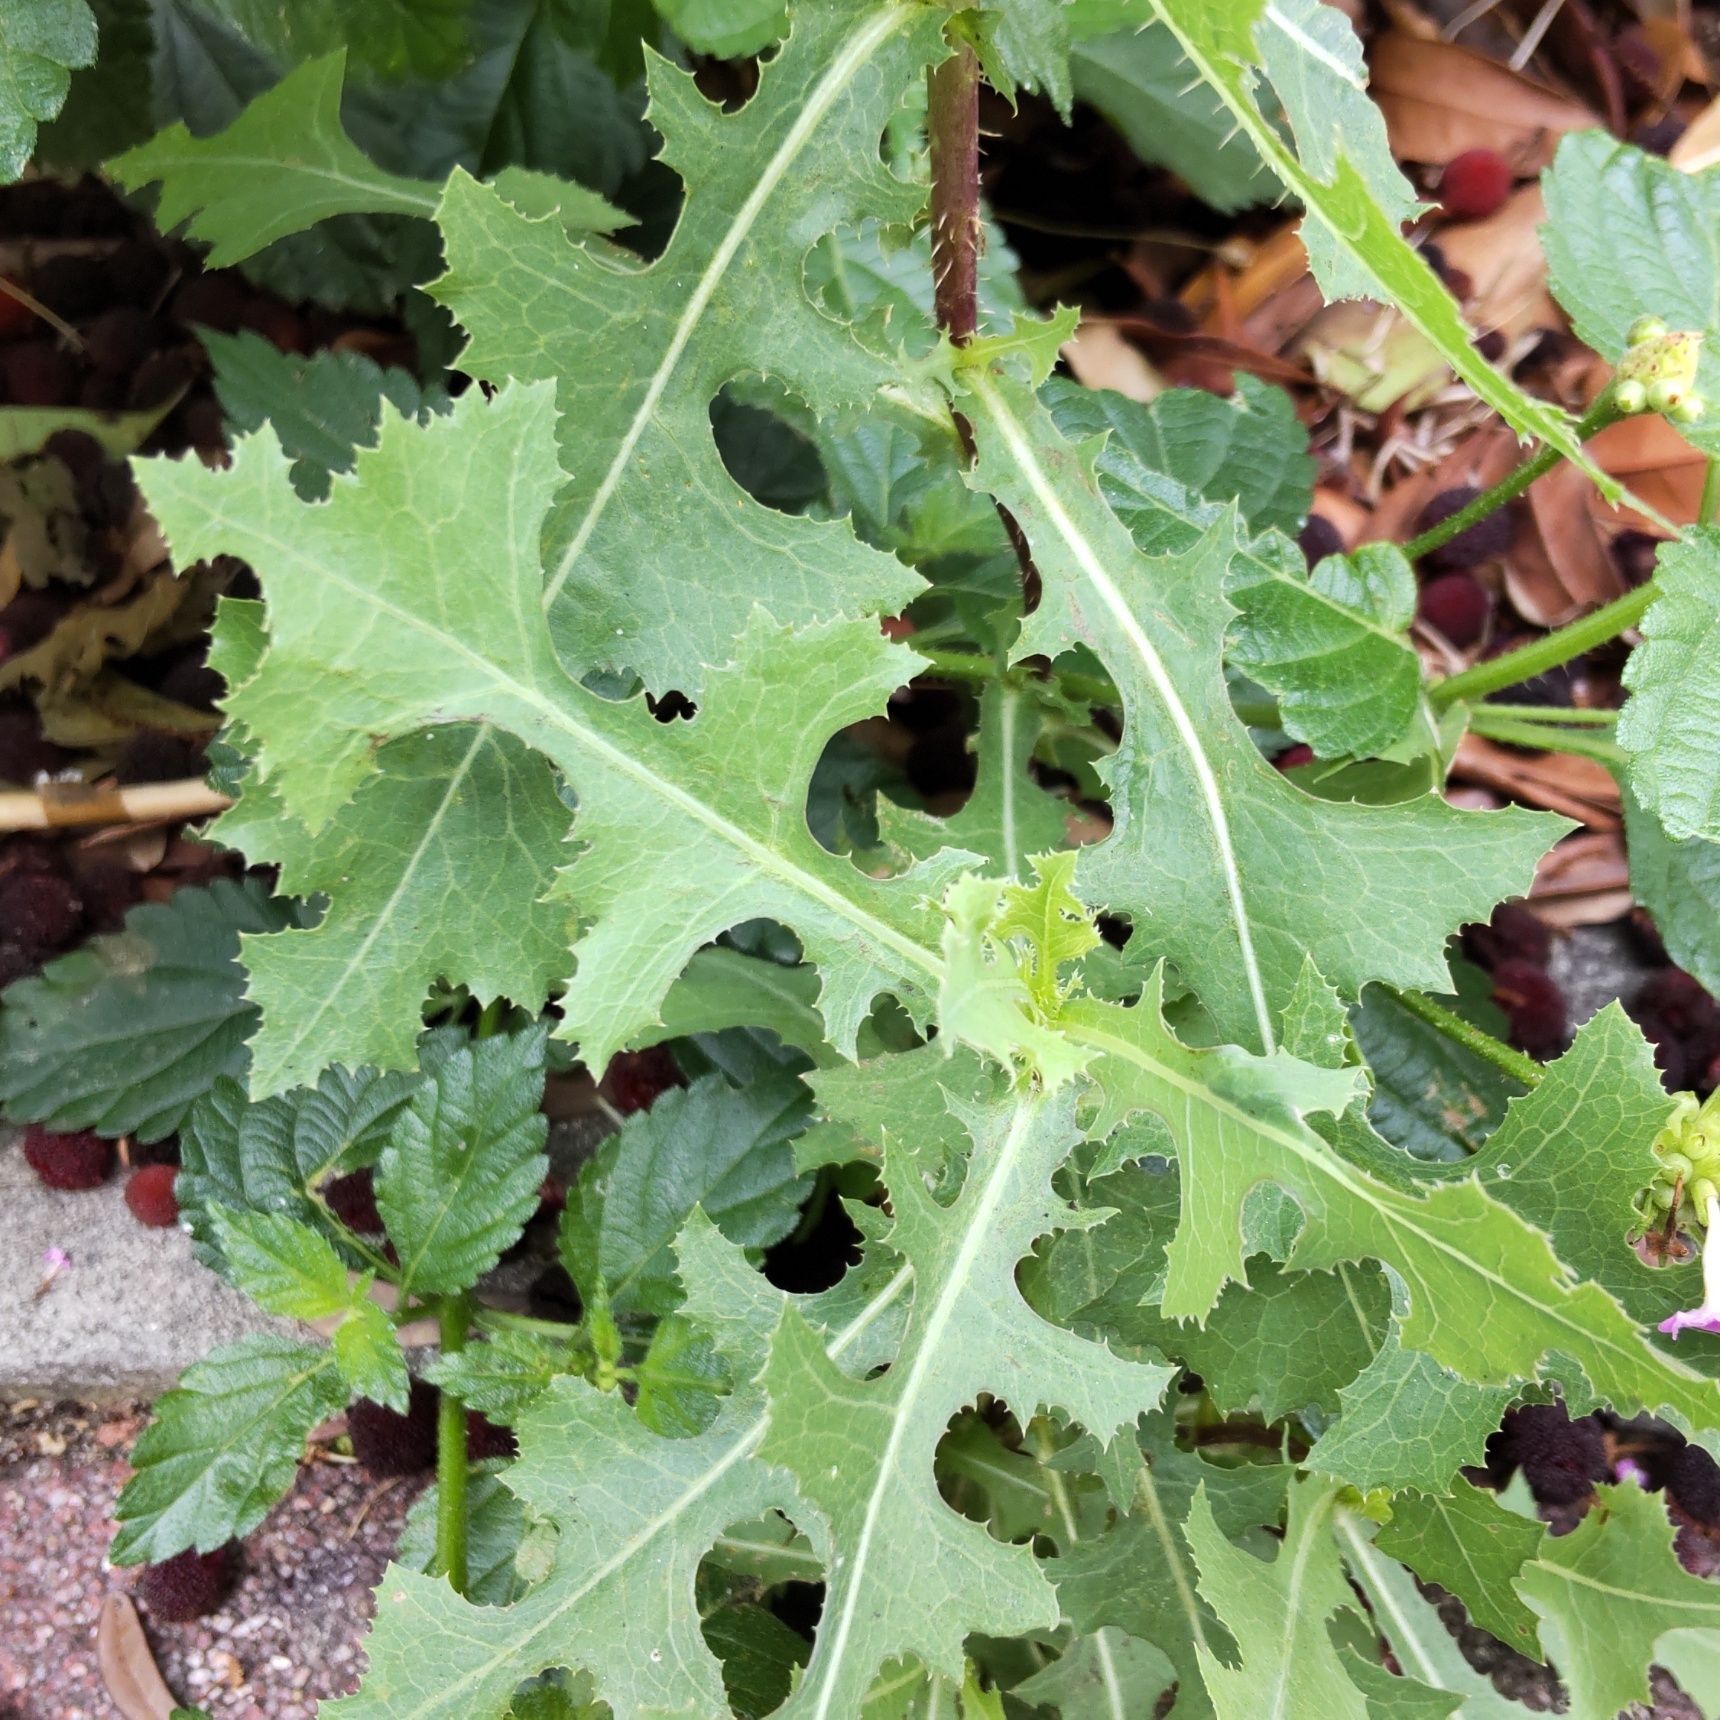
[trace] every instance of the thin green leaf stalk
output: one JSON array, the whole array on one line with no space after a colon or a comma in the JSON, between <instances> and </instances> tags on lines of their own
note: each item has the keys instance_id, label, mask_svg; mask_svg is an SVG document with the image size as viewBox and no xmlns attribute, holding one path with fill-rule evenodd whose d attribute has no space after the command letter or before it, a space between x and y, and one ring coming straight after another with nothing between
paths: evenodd
<instances>
[{"instance_id":1,"label":"thin green leaf stalk","mask_svg":"<svg viewBox=\"0 0 1720 1720\"><path fill-rule=\"evenodd\" d=\"M1546 1074L1542 1065L1477 1027L1422 993L1403 989L1381 982L1381 988L1408 1012L1525 1086L1533 1089Z\"/></svg>"},{"instance_id":2,"label":"thin green leaf stalk","mask_svg":"<svg viewBox=\"0 0 1720 1720\"><path fill-rule=\"evenodd\" d=\"M1472 715L1522 720L1559 727L1610 728L1616 726L1619 713L1615 710L1529 705L1498 702L1489 702L1474 706Z\"/></svg>"},{"instance_id":3,"label":"thin green leaf stalk","mask_svg":"<svg viewBox=\"0 0 1720 1720\"><path fill-rule=\"evenodd\" d=\"M1435 709L1442 710L1461 700L1476 700L1492 692L1557 668L1636 626L1658 593L1652 580L1595 611L1520 648L1485 661L1434 685L1428 695Z\"/></svg>"},{"instance_id":4,"label":"thin green leaf stalk","mask_svg":"<svg viewBox=\"0 0 1720 1720\"><path fill-rule=\"evenodd\" d=\"M1502 743L1552 752L1562 752L1593 759L1607 766L1622 766L1629 757L1617 743L1582 728L1569 728L1495 715L1485 706L1472 707L1470 727L1479 736Z\"/></svg>"},{"instance_id":5,"label":"thin green leaf stalk","mask_svg":"<svg viewBox=\"0 0 1720 1720\"><path fill-rule=\"evenodd\" d=\"M1562 456L1558 449L1548 443L1459 511L1403 545L1404 556L1413 561L1439 547L1498 510L1555 467ZM1575 427L1579 439L1586 442L1603 429L1627 416L1609 389L1602 393Z\"/></svg>"},{"instance_id":6,"label":"thin green leaf stalk","mask_svg":"<svg viewBox=\"0 0 1720 1720\"><path fill-rule=\"evenodd\" d=\"M1720 511L1720 458L1711 453L1707 458L1703 488L1699 503L1696 523L1706 525L1714 523Z\"/></svg>"},{"instance_id":7,"label":"thin green leaf stalk","mask_svg":"<svg viewBox=\"0 0 1720 1720\"><path fill-rule=\"evenodd\" d=\"M466 1407L462 1399L444 1387L439 1397L437 1435L437 1474L436 1573L446 1576L456 1593L464 1594L468 1580L467 1535L467 1499L468 1457ZM439 1309L440 1351L443 1356L458 1354L464 1347L471 1316L471 1298L464 1292L446 1298Z\"/></svg>"}]
</instances>

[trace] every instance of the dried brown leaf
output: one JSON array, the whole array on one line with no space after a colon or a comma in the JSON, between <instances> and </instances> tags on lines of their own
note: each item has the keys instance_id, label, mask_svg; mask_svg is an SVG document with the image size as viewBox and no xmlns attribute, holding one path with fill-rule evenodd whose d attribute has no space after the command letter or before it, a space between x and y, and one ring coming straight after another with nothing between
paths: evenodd
<instances>
[{"instance_id":1,"label":"dried brown leaf","mask_svg":"<svg viewBox=\"0 0 1720 1720\"><path fill-rule=\"evenodd\" d=\"M1447 224L1438 233L1438 243L1448 264L1468 275L1472 288L1465 309L1472 326L1513 336L1535 329L1565 325L1546 288L1546 264L1537 231L1546 214L1539 186L1530 184L1515 191L1494 215L1479 221Z\"/></svg>"},{"instance_id":2,"label":"dried brown leaf","mask_svg":"<svg viewBox=\"0 0 1720 1720\"><path fill-rule=\"evenodd\" d=\"M1539 864L1529 895L1538 917L1557 927L1608 923L1631 910L1627 857L1619 830L1590 830L1572 834L1556 845Z\"/></svg>"},{"instance_id":3,"label":"dried brown leaf","mask_svg":"<svg viewBox=\"0 0 1720 1720\"><path fill-rule=\"evenodd\" d=\"M1550 162L1559 139L1568 132L1598 126L1603 122L1586 104L1459 44L1419 38L1392 30L1375 41L1370 57L1370 90L1385 116L1392 151L1398 158L1443 165L1470 148L1490 148L1503 155L1521 177L1537 173Z\"/></svg>"},{"instance_id":4,"label":"dried brown leaf","mask_svg":"<svg viewBox=\"0 0 1720 1720\"><path fill-rule=\"evenodd\" d=\"M1554 627L1574 618L1578 613L1622 595L1627 585L1607 549L1607 541L1586 503L1591 487L1583 473L1563 464L1531 486L1518 513L1505 569L1505 589L1513 606L1524 619L1543 627Z\"/></svg>"},{"instance_id":5,"label":"dried brown leaf","mask_svg":"<svg viewBox=\"0 0 1720 1720\"><path fill-rule=\"evenodd\" d=\"M1473 734L1466 734L1458 746L1452 775L1501 791L1523 805L1556 811L1598 831L1617 830L1621 823L1619 789L1610 772L1596 761L1567 754L1529 754L1500 746Z\"/></svg>"},{"instance_id":6,"label":"dried brown leaf","mask_svg":"<svg viewBox=\"0 0 1720 1720\"><path fill-rule=\"evenodd\" d=\"M122 1593L111 1593L104 1599L96 1631L97 1665L109 1696L126 1720L169 1720L176 1704L158 1669L132 1601Z\"/></svg>"}]
</instances>

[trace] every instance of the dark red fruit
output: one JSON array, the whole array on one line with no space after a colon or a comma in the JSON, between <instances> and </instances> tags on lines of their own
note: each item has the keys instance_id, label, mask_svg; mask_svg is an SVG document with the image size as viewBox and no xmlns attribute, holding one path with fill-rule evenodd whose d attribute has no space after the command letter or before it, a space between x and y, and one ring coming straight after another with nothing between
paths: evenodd
<instances>
[{"instance_id":1,"label":"dark red fruit","mask_svg":"<svg viewBox=\"0 0 1720 1720\"><path fill-rule=\"evenodd\" d=\"M154 354L141 365L132 380L129 395L129 403L137 409L147 409L163 405L186 387L194 377L197 369L195 361L188 353L178 349L167 349Z\"/></svg>"},{"instance_id":2,"label":"dark red fruit","mask_svg":"<svg viewBox=\"0 0 1720 1720\"><path fill-rule=\"evenodd\" d=\"M52 340L44 338L15 342L0 353L0 385L8 404L25 407L67 406L77 397L80 380L76 364Z\"/></svg>"},{"instance_id":3,"label":"dark red fruit","mask_svg":"<svg viewBox=\"0 0 1720 1720\"><path fill-rule=\"evenodd\" d=\"M36 1123L25 1129L22 1145L24 1158L45 1186L62 1191L82 1191L99 1187L111 1173L115 1157L113 1143L87 1131L56 1133Z\"/></svg>"},{"instance_id":4,"label":"dark red fruit","mask_svg":"<svg viewBox=\"0 0 1720 1720\"><path fill-rule=\"evenodd\" d=\"M65 320L75 322L95 316L111 303L113 287L106 266L91 257L73 254L63 254L46 260L36 268L30 282L31 291L39 302Z\"/></svg>"},{"instance_id":5,"label":"dark red fruit","mask_svg":"<svg viewBox=\"0 0 1720 1720\"><path fill-rule=\"evenodd\" d=\"M1655 1048L1655 1060L1670 1091L1707 1083L1709 1068L1720 1051L1720 1007L1699 982L1679 968L1669 967L1648 978L1626 1008Z\"/></svg>"},{"instance_id":6,"label":"dark red fruit","mask_svg":"<svg viewBox=\"0 0 1720 1720\"><path fill-rule=\"evenodd\" d=\"M513 1457L518 1453L517 1441L511 1429L491 1422L478 1411L469 1411L467 1418L467 1443L469 1460L475 1462L498 1457Z\"/></svg>"},{"instance_id":7,"label":"dark red fruit","mask_svg":"<svg viewBox=\"0 0 1720 1720\"><path fill-rule=\"evenodd\" d=\"M1686 1444L1674 1454L1667 1465L1665 1486L1680 1509L1688 1516L1706 1526L1720 1527L1720 1467L1706 1451L1692 1444Z\"/></svg>"},{"instance_id":8,"label":"dark red fruit","mask_svg":"<svg viewBox=\"0 0 1720 1720\"><path fill-rule=\"evenodd\" d=\"M356 1234L367 1236L380 1235L385 1228L375 1200L373 1171L366 1168L330 1180L321 1191L328 1208L340 1222Z\"/></svg>"},{"instance_id":9,"label":"dark red fruit","mask_svg":"<svg viewBox=\"0 0 1720 1720\"><path fill-rule=\"evenodd\" d=\"M1481 219L1496 213L1510 195L1514 177L1509 163L1495 150L1478 148L1465 151L1448 163L1441 177L1439 191L1441 206L1449 217L1459 220Z\"/></svg>"},{"instance_id":10,"label":"dark red fruit","mask_svg":"<svg viewBox=\"0 0 1720 1720\"><path fill-rule=\"evenodd\" d=\"M1509 1017L1511 1043L1531 1056L1542 1059L1556 1056L1564 1050L1568 1035L1567 1005L1561 990L1542 967L1533 962L1514 957L1501 960L1493 969L1493 1000Z\"/></svg>"},{"instance_id":11,"label":"dark red fruit","mask_svg":"<svg viewBox=\"0 0 1720 1720\"><path fill-rule=\"evenodd\" d=\"M684 1085L684 1079L666 1047L659 1046L636 1052L623 1052L612 1058L599 1084L600 1095L623 1116L649 1108L659 1094L671 1087Z\"/></svg>"},{"instance_id":12,"label":"dark red fruit","mask_svg":"<svg viewBox=\"0 0 1720 1720\"><path fill-rule=\"evenodd\" d=\"M1654 574L1658 553L1662 540L1635 528L1626 528L1615 535L1608 547L1612 559L1620 574L1630 586L1635 587L1647 582Z\"/></svg>"},{"instance_id":13,"label":"dark red fruit","mask_svg":"<svg viewBox=\"0 0 1720 1720\"><path fill-rule=\"evenodd\" d=\"M1473 960L1490 969L1509 957L1523 960L1543 969L1551 954L1551 932L1545 922L1523 902L1507 901L1497 905L1488 923L1474 923L1463 929L1464 950Z\"/></svg>"},{"instance_id":14,"label":"dark red fruit","mask_svg":"<svg viewBox=\"0 0 1720 1720\"><path fill-rule=\"evenodd\" d=\"M413 1378L408 1412L403 1415L367 1399L357 1400L348 1411L348 1432L356 1459L375 1476L382 1477L412 1475L429 1469L435 1464L438 1393L435 1387Z\"/></svg>"},{"instance_id":15,"label":"dark red fruit","mask_svg":"<svg viewBox=\"0 0 1720 1720\"><path fill-rule=\"evenodd\" d=\"M143 1567L137 1589L147 1611L153 1618L166 1622L189 1622L216 1610L230 1591L236 1574L232 1542L205 1555L189 1549L163 1562Z\"/></svg>"},{"instance_id":16,"label":"dark red fruit","mask_svg":"<svg viewBox=\"0 0 1720 1720\"><path fill-rule=\"evenodd\" d=\"M1440 575L1421 586L1417 607L1419 618L1455 647L1464 648L1478 643L1486 633L1492 615L1493 601L1490 593L1469 573L1458 572Z\"/></svg>"},{"instance_id":17,"label":"dark red fruit","mask_svg":"<svg viewBox=\"0 0 1720 1720\"><path fill-rule=\"evenodd\" d=\"M1595 1483L1611 1477L1603 1430L1592 1416L1572 1420L1563 1404L1525 1406L1507 1413L1501 1431L1489 1443L1489 1454L1522 1471L1537 1501L1547 1505L1571 1505L1588 1495Z\"/></svg>"},{"instance_id":18,"label":"dark red fruit","mask_svg":"<svg viewBox=\"0 0 1720 1720\"><path fill-rule=\"evenodd\" d=\"M186 281L173 296L171 310L174 320L186 327L207 327L226 334L236 333L251 298L250 292L240 277L220 272L196 276Z\"/></svg>"},{"instance_id":19,"label":"dark red fruit","mask_svg":"<svg viewBox=\"0 0 1720 1720\"><path fill-rule=\"evenodd\" d=\"M37 713L22 702L0 699L0 780L23 784L31 783L38 774L58 771L66 765L71 755L43 738Z\"/></svg>"},{"instance_id":20,"label":"dark red fruit","mask_svg":"<svg viewBox=\"0 0 1720 1720\"><path fill-rule=\"evenodd\" d=\"M1496 363L1503 357L1507 347L1506 337L1502 331L1496 329L1486 331L1475 338L1473 344L1480 355L1490 363Z\"/></svg>"},{"instance_id":21,"label":"dark red fruit","mask_svg":"<svg viewBox=\"0 0 1720 1720\"><path fill-rule=\"evenodd\" d=\"M1629 142L1647 153L1666 156L1687 130L1684 120L1670 113L1660 118L1640 124L1631 131Z\"/></svg>"},{"instance_id":22,"label":"dark red fruit","mask_svg":"<svg viewBox=\"0 0 1720 1720\"><path fill-rule=\"evenodd\" d=\"M89 363L99 372L128 378L154 350L157 338L156 326L146 312L134 305L120 305L97 316L84 331L84 342Z\"/></svg>"},{"instance_id":23,"label":"dark red fruit","mask_svg":"<svg viewBox=\"0 0 1720 1720\"><path fill-rule=\"evenodd\" d=\"M1509 546L1512 533L1512 511L1509 505L1495 511L1422 557L1422 565L1429 574L1465 571L1504 554ZM1455 515L1477 498L1481 492L1475 486L1457 486L1439 493L1424 507L1415 524L1415 533L1420 535Z\"/></svg>"},{"instance_id":24,"label":"dark red fruit","mask_svg":"<svg viewBox=\"0 0 1720 1720\"><path fill-rule=\"evenodd\" d=\"M282 352L300 354L310 351L310 342L303 320L289 307L275 300L259 298L249 301L240 319L240 326L260 335Z\"/></svg>"},{"instance_id":25,"label":"dark red fruit","mask_svg":"<svg viewBox=\"0 0 1720 1720\"><path fill-rule=\"evenodd\" d=\"M11 873L0 878L0 935L41 957L57 951L69 943L83 926L84 906L71 881L56 872L30 870Z\"/></svg>"},{"instance_id":26,"label":"dark red fruit","mask_svg":"<svg viewBox=\"0 0 1720 1720\"><path fill-rule=\"evenodd\" d=\"M1316 762L1316 755L1311 746L1306 743L1295 743L1276 755L1272 761L1275 767L1281 771L1287 771Z\"/></svg>"},{"instance_id":27,"label":"dark red fruit","mask_svg":"<svg viewBox=\"0 0 1720 1720\"><path fill-rule=\"evenodd\" d=\"M124 1198L133 1216L146 1227L171 1228L177 1225L179 1210L175 1194L176 1167L165 1164L151 1164L134 1171L125 1185Z\"/></svg>"},{"instance_id":28,"label":"dark red fruit","mask_svg":"<svg viewBox=\"0 0 1720 1720\"><path fill-rule=\"evenodd\" d=\"M1344 547L1343 540L1335 525L1319 513L1311 513L1298 534L1297 542L1309 567L1313 567L1330 555L1340 553Z\"/></svg>"}]
</instances>

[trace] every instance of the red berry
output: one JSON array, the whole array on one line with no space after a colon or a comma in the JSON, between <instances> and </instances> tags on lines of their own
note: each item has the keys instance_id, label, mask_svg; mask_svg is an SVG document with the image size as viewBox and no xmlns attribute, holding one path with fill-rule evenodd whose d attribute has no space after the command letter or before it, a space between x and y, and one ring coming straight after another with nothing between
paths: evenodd
<instances>
[{"instance_id":1,"label":"red berry","mask_svg":"<svg viewBox=\"0 0 1720 1720\"><path fill-rule=\"evenodd\" d=\"M235 1575L231 1543L204 1555L189 1549L161 1563L144 1566L137 1588L147 1610L155 1619L167 1622L188 1622L214 1611L226 1597Z\"/></svg>"},{"instance_id":2,"label":"red berry","mask_svg":"<svg viewBox=\"0 0 1720 1720\"><path fill-rule=\"evenodd\" d=\"M4 285L0 283L0 340L8 339L28 331L34 319L34 313L14 296L4 290Z\"/></svg>"},{"instance_id":3,"label":"red berry","mask_svg":"<svg viewBox=\"0 0 1720 1720\"><path fill-rule=\"evenodd\" d=\"M1327 557L1341 552L1345 545L1336 526L1321 514L1311 513L1298 534L1297 541L1308 566L1312 568Z\"/></svg>"},{"instance_id":4,"label":"red berry","mask_svg":"<svg viewBox=\"0 0 1720 1720\"><path fill-rule=\"evenodd\" d=\"M1485 588L1469 574L1459 572L1440 575L1421 587L1417 608L1421 620L1454 646L1461 648L1478 643L1486 632L1492 613L1492 598Z\"/></svg>"},{"instance_id":5,"label":"red berry","mask_svg":"<svg viewBox=\"0 0 1720 1720\"><path fill-rule=\"evenodd\" d=\"M432 1467L436 1457L437 1389L422 1380L412 1379L408 1413L403 1415L365 1398L353 1403L348 1412L348 1432L356 1459L375 1476L383 1477L417 1474Z\"/></svg>"},{"instance_id":6,"label":"red berry","mask_svg":"<svg viewBox=\"0 0 1720 1720\"><path fill-rule=\"evenodd\" d=\"M1421 557L1422 566L1431 574L1464 571L1504 554L1509 547L1512 534L1513 516L1511 505L1493 512ZM1414 526L1418 535L1451 518L1477 498L1481 492L1475 486L1457 486L1437 494L1422 510Z\"/></svg>"},{"instance_id":7,"label":"red berry","mask_svg":"<svg viewBox=\"0 0 1720 1720\"><path fill-rule=\"evenodd\" d=\"M1683 1513L1707 1526L1720 1527L1720 1467L1706 1451L1696 1445L1686 1444L1673 1455L1667 1468L1666 1487Z\"/></svg>"},{"instance_id":8,"label":"red berry","mask_svg":"<svg viewBox=\"0 0 1720 1720\"><path fill-rule=\"evenodd\" d=\"M1592 1416L1572 1420L1563 1404L1523 1406L1507 1414L1501 1431L1490 1443L1490 1456L1496 1454L1522 1471L1537 1501L1551 1505L1571 1505L1587 1496L1595 1482L1610 1478L1604 1432Z\"/></svg>"},{"instance_id":9,"label":"red berry","mask_svg":"<svg viewBox=\"0 0 1720 1720\"><path fill-rule=\"evenodd\" d=\"M13 343L0 358L0 385L9 404L25 407L68 406L78 397L80 382L77 366L51 339L32 339Z\"/></svg>"},{"instance_id":10,"label":"red berry","mask_svg":"<svg viewBox=\"0 0 1720 1720\"><path fill-rule=\"evenodd\" d=\"M1463 937L1466 953L1483 966L1492 968L1507 958L1523 959L1538 968L1544 968L1551 954L1551 933L1545 922L1525 903L1507 900L1495 908L1489 922L1473 924L1464 928Z\"/></svg>"},{"instance_id":11,"label":"red berry","mask_svg":"<svg viewBox=\"0 0 1720 1720\"><path fill-rule=\"evenodd\" d=\"M1275 756L1272 761L1277 770L1286 771L1314 763L1317 757L1311 746L1306 743L1295 743Z\"/></svg>"},{"instance_id":12,"label":"red berry","mask_svg":"<svg viewBox=\"0 0 1720 1720\"><path fill-rule=\"evenodd\" d=\"M43 957L61 949L75 937L83 923L83 903L71 882L54 871L18 871L0 878L0 924L8 940Z\"/></svg>"},{"instance_id":13,"label":"red berry","mask_svg":"<svg viewBox=\"0 0 1720 1720\"><path fill-rule=\"evenodd\" d=\"M22 1147L25 1159L46 1187L66 1191L78 1191L96 1188L106 1181L114 1165L114 1144L89 1131L58 1133L34 1123L25 1130Z\"/></svg>"},{"instance_id":14,"label":"red berry","mask_svg":"<svg viewBox=\"0 0 1720 1720\"><path fill-rule=\"evenodd\" d=\"M157 331L151 317L137 305L119 305L96 317L84 331L84 342L89 361L95 370L109 375L129 377L153 351L157 340Z\"/></svg>"},{"instance_id":15,"label":"red berry","mask_svg":"<svg viewBox=\"0 0 1720 1720\"><path fill-rule=\"evenodd\" d=\"M1475 220L1492 215L1504 204L1512 189L1514 176L1509 163L1496 150L1477 148L1463 152L1448 163L1441 178L1439 190L1441 205L1448 216L1458 220Z\"/></svg>"},{"instance_id":16,"label":"red berry","mask_svg":"<svg viewBox=\"0 0 1720 1720\"><path fill-rule=\"evenodd\" d=\"M510 1428L493 1423L478 1411L469 1411L467 1418L468 1460L476 1462L495 1457L514 1457L518 1452L517 1440Z\"/></svg>"},{"instance_id":17,"label":"red berry","mask_svg":"<svg viewBox=\"0 0 1720 1720\"><path fill-rule=\"evenodd\" d=\"M150 1164L137 1169L127 1181L124 1192L125 1203L139 1223L151 1228L171 1228L177 1225L179 1211L175 1193L176 1166L167 1164Z\"/></svg>"},{"instance_id":18,"label":"red berry","mask_svg":"<svg viewBox=\"0 0 1720 1720\"><path fill-rule=\"evenodd\" d=\"M666 1046L655 1046L642 1051L619 1053L610 1061L599 1084L599 1092L605 1100L624 1116L649 1108L659 1094L671 1087L684 1085L683 1078Z\"/></svg>"},{"instance_id":19,"label":"red berry","mask_svg":"<svg viewBox=\"0 0 1720 1720\"><path fill-rule=\"evenodd\" d=\"M1513 957L1501 960L1493 970L1494 989L1493 1000L1509 1017L1511 1042L1530 1056L1543 1059L1556 1056L1564 1050L1567 1040L1567 1007L1562 991L1545 971L1533 962Z\"/></svg>"},{"instance_id":20,"label":"red berry","mask_svg":"<svg viewBox=\"0 0 1720 1720\"><path fill-rule=\"evenodd\" d=\"M375 1199L373 1171L366 1168L330 1180L323 1187L321 1193L329 1209L340 1222L356 1234L370 1236L382 1234L384 1227Z\"/></svg>"}]
</instances>

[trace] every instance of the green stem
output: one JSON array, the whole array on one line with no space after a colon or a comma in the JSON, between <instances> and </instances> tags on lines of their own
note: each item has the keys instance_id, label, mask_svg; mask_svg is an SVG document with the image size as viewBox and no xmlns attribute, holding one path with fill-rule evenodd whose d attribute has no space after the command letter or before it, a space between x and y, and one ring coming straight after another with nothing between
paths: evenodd
<instances>
[{"instance_id":1,"label":"green stem","mask_svg":"<svg viewBox=\"0 0 1720 1720\"><path fill-rule=\"evenodd\" d=\"M1548 443L1463 508L1402 546L1407 559L1414 561L1446 543L1490 515L1524 491L1554 467L1562 457L1559 450ZM1602 393L1575 427L1578 440L1586 441L1625 415L1616 405L1611 389Z\"/></svg>"},{"instance_id":2,"label":"green stem","mask_svg":"<svg viewBox=\"0 0 1720 1720\"><path fill-rule=\"evenodd\" d=\"M1503 687L1511 686L1562 665L1612 639L1637 624L1658 593L1652 580L1597 610L1518 649L1484 661L1431 687L1429 697L1436 710L1442 710L1461 700L1474 700Z\"/></svg>"},{"instance_id":3,"label":"green stem","mask_svg":"<svg viewBox=\"0 0 1720 1720\"><path fill-rule=\"evenodd\" d=\"M468 1579L467 1544L467 1496L468 1462L466 1408L464 1401L443 1386L440 1394L437 1431L437 1476L436 1573L446 1576L456 1593L464 1594ZM471 1295L463 1292L446 1298L439 1309L440 1351L444 1357L459 1353L464 1347L471 1316Z\"/></svg>"},{"instance_id":4,"label":"green stem","mask_svg":"<svg viewBox=\"0 0 1720 1720\"><path fill-rule=\"evenodd\" d=\"M578 1324L527 1315L508 1310L478 1307L472 1312L472 1323L483 1330L517 1330L570 1341L579 1335L581 1328Z\"/></svg>"},{"instance_id":5,"label":"green stem","mask_svg":"<svg viewBox=\"0 0 1720 1720\"><path fill-rule=\"evenodd\" d=\"M1562 752L1593 759L1607 766L1623 765L1627 757L1623 749L1613 742L1579 729L1564 729L1551 725L1504 718L1482 718L1480 714L1486 707L1472 707L1470 726L1475 733L1487 739L1548 752Z\"/></svg>"},{"instance_id":6,"label":"green stem","mask_svg":"<svg viewBox=\"0 0 1720 1720\"><path fill-rule=\"evenodd\" d=\"M1539 1084L1545 1072L1540 1064L1470 1023L1424 994L1381 983L1381 988L1408 1012L1488 1062L1529 1089Z\"/></svg>"},{"instance_id":7,"label":"green stem","mask_svg":"<svg viewBox=\"0 0 1720 1720\"><path fill-rule=\"evenodd\" d=\"M1707 458L1703 488L1697 513L1696 523L1702 526L1713 523L1720 508L1720 458L1711 453Z\"/></svg>"},{"instance_id":8,"label":"green stem","mask_svg":"<svg viewBox=\"0 0 1720 1720\"><path fill-rule=\"evenodd\" d=\"M1614 710L1590 709L1488 702L1472 706L1472 714L1522 720L1557 726L1607 728L1615 727L1619 713Z\"/></svg>"}]
</instances>

